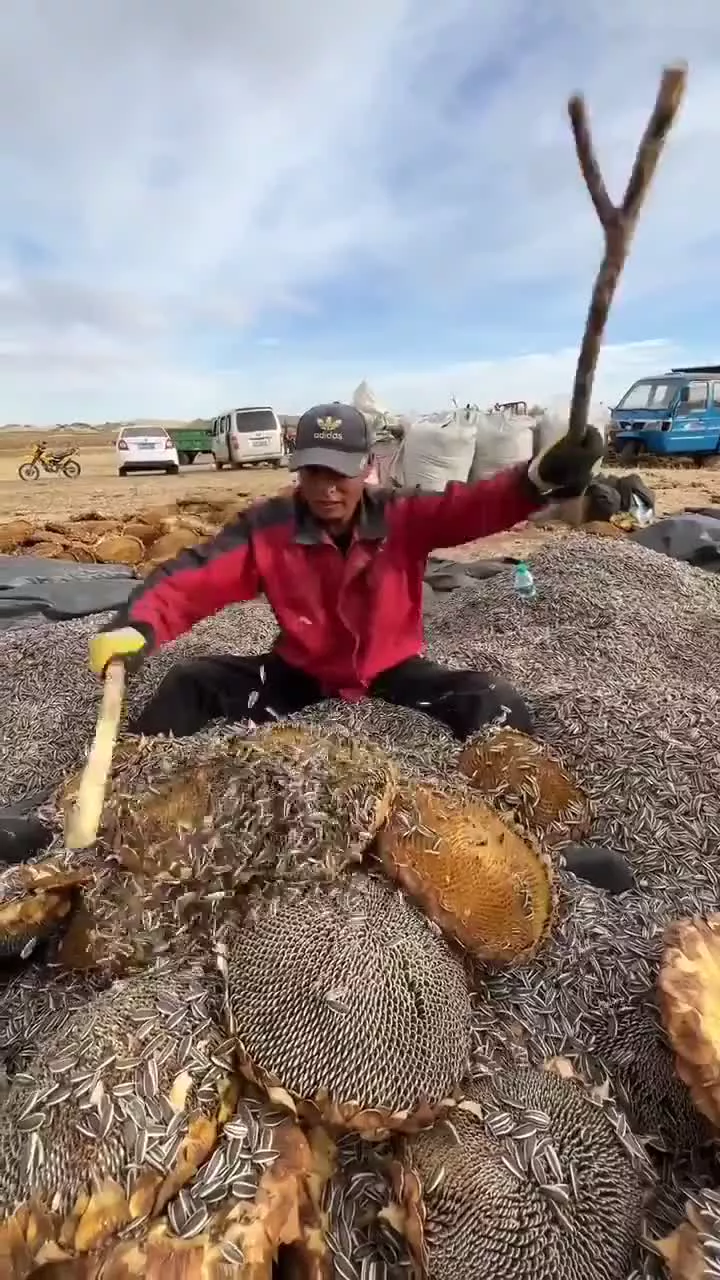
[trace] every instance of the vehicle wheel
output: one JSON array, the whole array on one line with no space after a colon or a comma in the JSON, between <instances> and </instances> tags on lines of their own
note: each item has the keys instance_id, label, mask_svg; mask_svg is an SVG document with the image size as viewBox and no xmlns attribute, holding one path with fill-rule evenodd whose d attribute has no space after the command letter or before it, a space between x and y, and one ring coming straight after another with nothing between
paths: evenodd
<instances>
[{"instance_id":1,"label":"vehicle wheel","mask_svg":"<svg viewBox=\"0 0 720 1280\"><path fill-rule=\"evenodd\" d=\"M214 457L214 461L215 469L219 471L223 470L224 463L216 457Z\"/></svg>"},{"instance_id":2,"label":"vehicle wheel","mask_svg":"<svg viewBox=\"0 0 720 1280\"><path fill-rule=\"evenodd\" d=\"M171 475L179 475L179 465L172 465L166 469L166 474Z\"/></svg>"},{"instance_id":3,"label":"vehicle wheel","mask_svg":"<svg viewBox=\"0 0 720 1280\"><path fill-rule=\"evenodd\" d=\"M239 470L243 469L244 464L240 462L234 461L230 461L231 468L235 470Z\"/></svg>"},{"instance_id":4,"label":"vehicle wheel","mask_svg":"<svg viewBox=\"0 0 720 1280\"><path fill-rule=\"evenodd\" d=\"M715 471L720 470L720 455L714 454L705 457L703 461L703 467Z\"/></svg>"},{"instance_id":5,"label":"vehicle wheel","mask_svg":"<svg viewBox=\"0 0 720 1280\"><path fill-rule=\"evenodd\" d=\"M70 459L63 464L62 470L65 476L71 479L79 477L81 473L81 466L76 460Z\"/></svg>"},{"instance_id":6,"label":"vehicle wheel","mask_svg":"<svg viewBox=\"0 0 720 1280\"><path fill-rule=\"evenodd\" d=\"M39 479L39 469L35 464L29 463L24 463L19 467L18 472L20 478L24 481L33 481Z\"/></svg>"},{"instance_id":7,"label":"vehicle wheel","mask_svg":"<svg viewBox=\"0 0 720 1280\"><path fill-rule=\"evenodd\" d=\"M178 453L179 466L187 465L192 459L186 452L182 451Z\"/></svg>"},{"instance_id":8,"label":"vehicle wheel","mask_svg":"<svg viewBox=\"0 0 720 1280\"><path fill-rule=\"evenodd\" d=\"M189 452L185 454L187 465L192 465L194 462L197 455L196 452Z\"/></svg>"},{"instance_id":9,"label":"vehicle wheel","mask_svg":"<svg viewBox=\"0 0 720 1280\"><path fill-rule=\"evenodd\" d=\"M127 476L127 472L125 468L121 466L118 470L118 475L120 478L124 478Z\"/></svg>"},{"instance_id":10,"label":"vehicle wheel","mask_svg":"<svg viewBox=\"0 0 720 1280\"><path fill-rule=\"evenodd\" d=\"M637 459L639 452L637 445L631 442L624 445L617 454L618 461L622 463L629 463Z\"/></svg>"}]
</instances>

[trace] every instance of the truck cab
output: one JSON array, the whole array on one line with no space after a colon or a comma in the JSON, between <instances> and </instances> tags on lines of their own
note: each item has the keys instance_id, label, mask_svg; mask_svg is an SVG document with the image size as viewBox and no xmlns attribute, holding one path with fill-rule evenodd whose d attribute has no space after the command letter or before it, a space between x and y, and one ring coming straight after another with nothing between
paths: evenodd
<instances>
[{"instance_id":1,"label":"truck cab","mask_svg":"<svg viewBox=\"0 0 720 1280\"><path fill-rule=\"evenodd\" d=\"M720 457L720 366L699 366L670 370L668 374L640 379L631 386L611 412L610 441L620 458L629 460L647 454L658 456L686 456L702 458Z\"/></svg>"}]
</instances>

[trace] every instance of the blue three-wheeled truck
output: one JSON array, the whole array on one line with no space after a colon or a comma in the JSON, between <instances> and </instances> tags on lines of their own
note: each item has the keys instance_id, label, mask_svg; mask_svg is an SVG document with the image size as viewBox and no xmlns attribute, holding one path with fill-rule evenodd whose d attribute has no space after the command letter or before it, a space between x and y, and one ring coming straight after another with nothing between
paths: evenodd
<instances>
[{"instance_id":1,"label":"blue three-wheeled truck","mask_svg":"<svg viewBox=\"0 0 720 1280\"><path fill-rule=\"evenodd\" d=\"M612 411L608 443L621 461L639 460L642 455L688 457L720 467L720 364L672 369L662 376L644 378L634 383Z\"/></svg>"}]
</instances>

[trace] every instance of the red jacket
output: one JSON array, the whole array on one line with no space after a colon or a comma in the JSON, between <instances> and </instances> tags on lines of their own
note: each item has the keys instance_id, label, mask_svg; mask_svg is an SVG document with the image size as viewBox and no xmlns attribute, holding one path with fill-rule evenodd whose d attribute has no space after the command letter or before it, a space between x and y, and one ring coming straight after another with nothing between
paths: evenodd
<instances>
[{"instance_id":1,"label":"red jacket","mask_svg":"<svg viewBox=\"0 0 720 1280\"><path fill-rule=\"evenodd\" d=\"M326 693L352 700L360 699L378 674L423 651L422 592L427 556L435 549L459 545L515 526L543 504L527 477L527 463L470 485L452 482L440 495L366 488L360 516L346 555L316 523L298 496L278 496L250 508L206 544L185 552L148 575L114 625L138 623L157 646L168 642L227 605L266 595L281 630L274 650L290 664L317 678Z\"/></svg>"}]
</instances>

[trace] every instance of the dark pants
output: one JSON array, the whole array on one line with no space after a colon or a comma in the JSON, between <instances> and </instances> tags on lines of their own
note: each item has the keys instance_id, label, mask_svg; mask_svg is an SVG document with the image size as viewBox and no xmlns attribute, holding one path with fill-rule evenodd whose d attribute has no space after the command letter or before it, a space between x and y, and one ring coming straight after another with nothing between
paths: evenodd
<instances>
[{"instance_id":1,"label":"dark pants","mask_svg":"<svg viewBox=\"0 0 720 1280\"><path fill-rule=\"evenodd\" d=\"M171 669L154 694L129 727L131 732L149 735L172 734L178 737L194 734L215 720L241 721L250 719L258 724L294 714L327 697L316 679L289 665L275 654L250 657L222 656L203 658ZM369 695L400 706L416 708L447 726L460 741L504 713L506 724L528 733L533 732L530 712L523 700L504 680L472 670L453 671L416 656L379 675L370 686Z\"/></svg>"}]
</instances>

